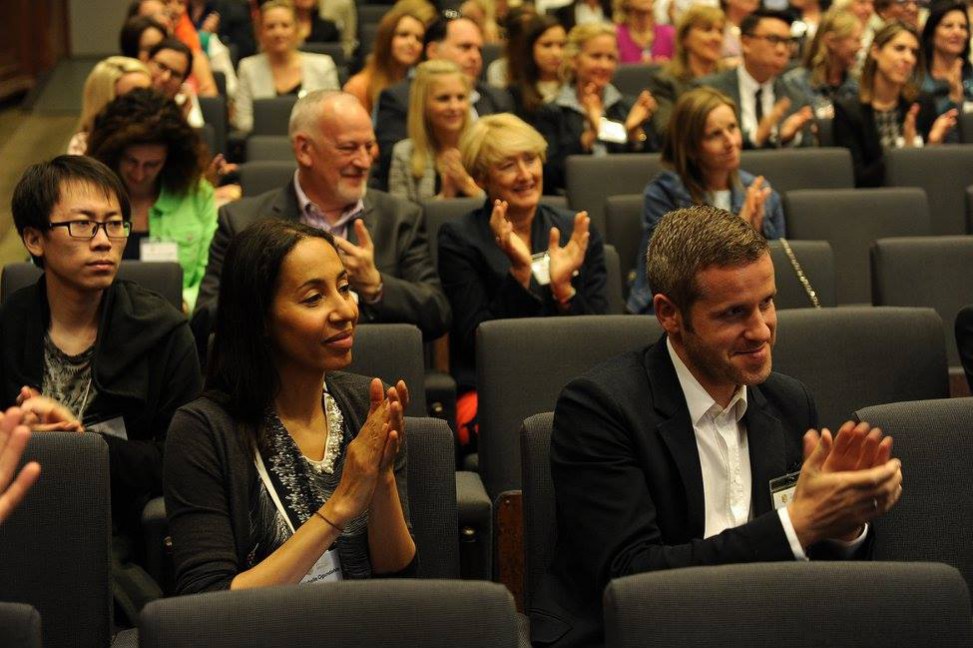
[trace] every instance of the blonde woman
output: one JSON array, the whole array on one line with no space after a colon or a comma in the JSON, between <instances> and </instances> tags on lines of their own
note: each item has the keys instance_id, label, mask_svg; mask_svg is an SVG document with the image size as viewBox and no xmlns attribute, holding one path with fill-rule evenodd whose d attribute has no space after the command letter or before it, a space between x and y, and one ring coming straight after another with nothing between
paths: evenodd
<instances>
[{"instance_id":1,"label":"blonde woman","mask_svg":"<svg viewBox=\"0 0 973 648\"><path fill-rule=\"evenodd\" d=\"M727 22L723 11L716 7L697 4L685 11L676 27L675 54L671 61L652 75L647 86L658 104L652 118L652 125L656 132L664 135L667 131L674 104L681 95L691 88L696 80L720 71L725 29Z\"/></svg>"},{"instance_id":2,"label":"blonde woman","mask_svg":"<svg viewBox=\"0 0 973 648\"><path fill-rule=\"evenodd\" d=\"M536 127L549 143L548 158L545 168L545 185L548 192L564 189L564 160L568 155L588 154L601 155L620 152L651 151L656 149L656 137L649 121L657 104L649 91L643 91L637 98L624 95L610 84L619 61L614 25L598 23L577 26L569 32L565 60L567 81L553 102L539 109L535 121Z\"/></svg>"},{"instance_id":3,"label":"blonde woman","mask_svg":"<svg viewBox=\"0 0 973 648\"><path fill-rule=\"evenodd\" d=\"M237 92L235 96L235 111L234 124L239 130L247 132L253 128L253 100L288 95L301 96L307 92L320 89L339 89L337 69L330 56L298 51L299 36L296 13L292 4L285 0L271 0L261 5L259 34L263 52L254 56L245 58L239 64Z\"/></svg>"},{"instance_id":4,"label":"blonde woman","mask_svg":"<svg viewBox=\"0 0 973 648\"><path fill-rule=\"evenodd\" d=\"M784 82L793 85L810 97L817 117L822 118L833 118L833 105L836 100L858 96L858 82L854 69L862 44L861 39L864 28L856 16L849 11L835 11L827 13L820 23L816 33L805 53L803 65L795 68L783 75Z\"/></svg>"},{"instance_id":5,"label":"blonde woman","mask_svg":"<svg viewBox=\"0 0 973 648\"><path fill-rule=\"evenodd\" d=\"M380 93L388 87L405 79L409 70L419 62L422 54L425 26L423 18L409 8L403 8L396 6L384 15L378 26L374 46L363 70L349 79L344 86L344 91L354 95L361 101L367 112L371 114Z\"/></svg>"},{"instance_id":6,"label":"blonde woman","mask_svg":"<svg viewBox=\"0 0 973 648\"><path fill-rule=\"evenodd\" d=\"M470 125L470 81L456 64L443 60L433 60L420 64L411 86L407 129L410 138L398 142L393 149L389 185L389 193L417 202L432 198L452 198L462 196L481 196L482 191L462 165L458 148L460 139Z\"/></svg>"},{"instance_id":7,"label":"blonde woman","mask_svg":"<svg viewBox=\"0 0 973 648\"><path fill-rule=\"evenodd\" d=\"M72 136L66 152L71 155L84 155L87 148L88 133L91 129L96 115L109 103L117 97L123 95L136 88L149 88L152 84L151 76L147 67L137 59L121 56L113 56L100 61L89 74L84 84L82 109L76 133Z\"/></svg>"}]
</instances>

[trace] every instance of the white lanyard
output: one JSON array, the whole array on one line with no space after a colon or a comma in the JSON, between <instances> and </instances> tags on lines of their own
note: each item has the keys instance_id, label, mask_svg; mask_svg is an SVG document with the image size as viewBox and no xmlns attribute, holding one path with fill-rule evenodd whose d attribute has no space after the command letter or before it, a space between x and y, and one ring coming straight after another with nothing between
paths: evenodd
<instances>
[{"instance_id":1,"label":"white lanyard","mask_svg":"<svg viewBox=\"0 0 973 648\"><path fill-rule=\"evenodd\" d=\"M283 505L271 481L266 469L259 451L255 449L255 464L259 475L269 495L286 523L292 534L296 531L286 510Z\"/></svg>"}]
</instances>

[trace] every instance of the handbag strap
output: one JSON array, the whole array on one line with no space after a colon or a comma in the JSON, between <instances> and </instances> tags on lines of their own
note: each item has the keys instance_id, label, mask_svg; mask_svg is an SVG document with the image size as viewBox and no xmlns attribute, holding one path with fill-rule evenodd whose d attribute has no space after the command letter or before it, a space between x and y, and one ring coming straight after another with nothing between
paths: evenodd
<instances>
[{"instance_id":1,"label":"handbag strap","mask_svg":"<svg viewBox=\"0 0 973 648\"><path fill-rule=\"evenodd\" d=\"M780 242L791 265L799 281L803 287L811 303L814 308L822 308L816 293L812 286L803 269L787 240L781 237Z\"/></svg>"}]
</instances>

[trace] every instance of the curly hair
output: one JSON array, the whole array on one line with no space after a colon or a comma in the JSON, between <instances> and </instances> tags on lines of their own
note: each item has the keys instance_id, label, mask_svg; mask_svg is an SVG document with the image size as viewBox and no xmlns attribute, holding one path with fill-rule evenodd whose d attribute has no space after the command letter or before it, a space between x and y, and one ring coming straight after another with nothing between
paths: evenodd
<instances>
[{"instance_id":1,"label":"curly hair","mask_svg":"<svg viewBox=\"0 0 973 648\"><path fill-rule=\"evenodd\" d=\"M110 102L96 118L88 142L87 155L96 158L117 172L124 151L131 146L150 144L161 144L167 147L166 162L160 174L160 182L167 190L180 195L185 194L198 184L206 164L206 153L200 138L194 129L189 125L175 102L150 89L137 89Z\"/></svg>"}]
</instances>

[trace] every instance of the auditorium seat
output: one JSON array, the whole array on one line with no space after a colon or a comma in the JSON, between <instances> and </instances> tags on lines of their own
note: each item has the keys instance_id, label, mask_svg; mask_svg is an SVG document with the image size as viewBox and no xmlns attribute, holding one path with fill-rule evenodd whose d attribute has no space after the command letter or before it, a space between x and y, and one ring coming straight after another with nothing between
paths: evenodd
<instances>
[{"instance_id":1,"label":"auditorium seat","mask_svg":"<svg viewBox=\"0 0 973 648\"><path fill-rule=\"evenodd\" d=\"M405 414L412 416L426 416L426 398L422 388L424 377L424 360L421 331L415 326L410 324L364 323L355 328L355 341L351 363L345 370L370 377L378 377L391 386L400 379L405 381L410 393L410 402Z\"/></svg>"},{"instance_id":2,"label":"auditorium seat","mask_svg":"<svg viewBox=\"0 0 973 648\"><path fill-rule=\"evenodd\" d=\"M552 562L556 542L556 504L550 464L550 445L553 422L553 411L529 416L523 423L520 434L520 445L522 457L523 524L525 564L524 569L524 609L529 612L531 608L531 595L536 592L542 577Z\"/></svg>"},{"instance_id":3,"label":"auditorium seat","mask_svg":"<svg viewBox=\"0 0 973 648\"><path fill-rule=\"evenodd\" d=\"M560 391L569 381L601 362L626 351L638 349L656 341L662 332L656 318L612 315L496 320L482 323L477 329L476 350L478 397L479 447L479 469L488 494L494 502L502 491L520 489L521 473L520 447L517 438L523 420L533 414L553 410Z\"/></svg>"},{"instance_id":4,"label":"auditorium seat","mask_svg":"<svg viewBox=\"0 0 973 648\"><path fill-rule=\"evenodd\" d=\"M203 117L204 123L212 126L214 131L214 149L213 153L227 153L228 124L227 104L225 97L218 96L216 97L198 97L199 104Z\"/></svg>"},{"instance_id":5,"label":"auditorium seat","mask_svg":"<svg viewBox=\"0 0 973 648\"><path fill-rule=\"evenodd\" d=\"M604 205L608 197L621 194L641 194L647 185L658 173L662 169L659 154L623 153L599 157L587 155L569 156L565 160L566 194L568 203L574 211L586 210L594 225L601 231L605 231Z\"/></svg>"},{"instance_id":6,"label":"auditorium seat","mask_svg":"<svg viewBox=\"0 0 973 648\"><path fill-rule=\"evenodd\" d=\"M930 233L938 235L968 234L965 206L965 190L973 176L973 145L959 144L944 146L893 149L886 153L886 168L885 185L892 187L918 187L924 190L928 199L930 217Z\"/></svg>"},{"instance_id":7,"label":"auditorium seat","mask_svg":"<svg viewBox=\"0 0 973 648\"><path fill-rule=\"evenodd\" d=\"M5 645L23 648L42 648L41 618L34 606L18 603L0 602L0 636L4 641Z\"/></svg>"},{"instance_id":8,"label":"auditorium seat","mask_svg":"<svg viewBox=\"0 0 973 648\"><path fill-rule=\"evenodd\" d=\"M835 259L830 244L826 241L788 240L789 245L810 287L814 291L820 307L832 307L836 305ZM774 299L776 309L809 308L813 305L807 289L800 280L797 272L780 240L770 240L769 244L771 257L774 265L777 293Z\"/></svg>"},{"instance_id":9,"label":"auditorium seat","mask_svg":"<svg viewBox=\"0 0 973 648\"><path fill-rule=\"evenodd\" d=\"M607 586L604 597L606 648L641 648L648 645L681 648L716 646L723 648L817 648L825 646L904 648L919 646L954 648L971 645L970 599L967 584L954 568L936 563L898 563L825 561L804 563L793 561L697 567L659 571L616 579Z\"/></svg>"},{"instance_id":10,"label":"auditorium seat","mask_svg":"<svg viewBox=\"0 0 973 648\"><path fill-rule=\"evenodd\" d=\"M396 580L345 581L308 586L291 586L211 593L163 599L150 603L142 612L139 627L141 648L242 648L257 645L272 648L325 644L332 648L349 648L363 646L391 648L422 646L428 648L517 648L519 644L517 615L511 594L500 585L479 581L421 581L402 579Z\"/></svg>"},{"instance_id":11,"label":"auditorium seat","mask_svg":"<svg viewBox=\"0 0 973 648\"><path fill-rule=\"evenodd\" d=\"M624 283L623 293L626 298L634 282L637 264L645 262L637 257L642 236L642 213L644 201L641 192L608 196L604 205L605 228L605 241L617 249L620 260L620 268Z\"/></svg>"},{"instance_id":12,"label":"auditorium seat","mask_svg":"<svg viewBox=\"0 0 973 648\"><path fill-rule=\"evenodd\" d=\"M618 65L614 73L612 83L621 93L636 97L644 90L648 87L651 77L660 67L658 64L631 63Z\"/></svg>"},{"instance_id":13,"label":"auditorium seat","mask_svg":"<svg viewBox=\"0 0 973 648\"><path fill-rule=\"evenodd\" d=\"M959 358L953 329L956 316L963 307L973 302L973 236L943 236L937 237L888 238L876 241L871 249L872 299L876 306L925 306L935 309L943 321L948 360L951 366L959 366Z\"/></svg>"},{"instance_id":14,"label":"auditorium seat","mask_svg":"<svg viewBox=\"0 0 973 648\"><path fill-rule=\"evenodd\" d=\"M327 55L332 59L338 72L339 82L342 87L349 77L348 65L343 47L340 42L314 42L306 41L298 48L302 51L317 54Z\"/></svg>"},{"instance_id":15,"label":"auditorium seat","mask_svg":"<svg viewBox=\"0 0 973 648\"><path fill-rule=\"evenodd\" d=\"M869 252L872 242L880 238L902 236L923 236L929 233L929 208L923 190L913 188L796 190L784 195L788 239L819 240L829 241L834 254L837 304L871 304Z\"/></svg>"},{"instance_id":16,"label":"auditorium seat","mask_svg":"<svg viewBox=\"0 0 973 648\"><path fill-rule=\"evenodd\" d=\"M925 308L870 307L783 310L777 313L776 345L773 351L773 370L803 381L816 403L820 425L835 430L844 421L852 418L855 411L865 406L902 401L949 397L947 361L941 320L934 310Z\"/></svg>"},{"instance_id":17,"label":"auditorium seat","mask_svg":"<svg viewBox=\"0 0 973 648\"><path fill-rule=\"evenodd\" d=\"M287 135L289 119L292 109L298 98L293 95L258 99L253 99L253 126L250 135Z\"/></svg>"},{"instance_id":18,"label":"auditorium seat","mask_svg":"<svg viewBox=\"0 0 973 648\"><path fill-rule=\"evenodd\" d=\"M850 152L844 148L794 148L792 149L746 150L741 153L741 169L756 175L763 175L773 188L782 196L786 192L798 189L850 189L854 187L854 179Z\"/></svg>"},{"instance_id":19,"label":"auditorium seat","mask_svg":"<svg viewBox=\"0 0 973 648\"><path fill-rule=\"evenodd\" d=\"M904 561L926 560L944 562L960 570L968 584L973 583L973 545L970 541L970 521L973 516L973 485L969 478L969 467L973 458L973 397L886 404L863 408L856 412L857 419L879 427L894 438L893 456L901 458L903 466L903 496L891 511L875 521L874 559Z\"/></svg>"},{"instance_id":20,"label":"auditorium seat","mask_svg":"<svg viewBox=\"0 0 973 648\"><path fill-rule=\"evenodd\" d=\"M246 143L246 162L269 161L289 162L293 167L295 158L290 139L287 135L254 135L247 138Z\"/></svg>"},{"instance_id":21,"label":"auditorium seat","mask_svg":"<svg viewBox=\"0 0 973 648\"><path fill-rule=\"evenodd\" d=\"M291 161L267 161L249 162L239 165L238 170L243 196L248 197L256 196L269 191L279 189L292 182L297 166L292 157Z\"/></svg>"}]
</instances>

